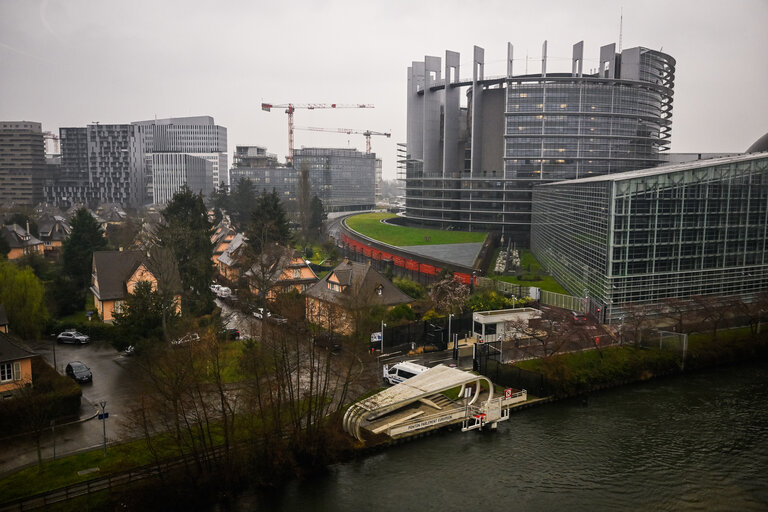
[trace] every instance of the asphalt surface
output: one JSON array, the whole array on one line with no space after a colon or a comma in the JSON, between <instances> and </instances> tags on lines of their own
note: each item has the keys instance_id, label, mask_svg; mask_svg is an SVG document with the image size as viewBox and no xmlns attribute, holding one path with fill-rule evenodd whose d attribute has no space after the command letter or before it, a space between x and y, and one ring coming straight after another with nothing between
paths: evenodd
<instances>
[{"instance_id":1,"label":"asphalt surface","mask_svg":"<svg viewBox=\"0 0 768 512\"><path fill-rule=\"evenodd\" d=\"M87 345L55 345L57 371L63 375L67 362L78 360L87 365L93 373L93 383L80 384L83 391L80 413L80 420L66 425L58 425L43 434L41 442L42 457L48 459L60 456L102 446L104 441L102 421L96 417L100 401L106 401L106 410L109 414L106 425L107 443L126 438L128 434L124 425L128 415L130 402L136 395L136 382L132 375L134 360L119 353L107 343L95 342ZM37 463L36 445L32 436L21 435L0 439L0 474ZM30 348L42 356L53 366L54 362L53 342L42 341L30 344Z\"/></svg>"}]
</instances>

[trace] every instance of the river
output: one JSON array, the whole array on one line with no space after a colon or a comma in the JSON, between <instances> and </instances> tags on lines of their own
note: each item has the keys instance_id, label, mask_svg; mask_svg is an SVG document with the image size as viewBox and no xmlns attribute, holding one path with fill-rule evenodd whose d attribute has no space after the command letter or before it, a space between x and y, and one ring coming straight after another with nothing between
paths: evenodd
<instances>
[{"instance_id":1,"label":"river","mask_svg":"<svg viewBox=\"0 0 768 512\"><path fill-rule=\"evenodd\" d=\"M247 493L240 498L235 510L304 511L467 511L638 510L643 511L768 510L768 365L743 366L664 379L593 394L587 401L569 400L524 410L499 425L498 432L447 432L400 445L358 461L334 465L326 475L307 481L295 481L268 493Z\"/></svg>"}]
</instances>

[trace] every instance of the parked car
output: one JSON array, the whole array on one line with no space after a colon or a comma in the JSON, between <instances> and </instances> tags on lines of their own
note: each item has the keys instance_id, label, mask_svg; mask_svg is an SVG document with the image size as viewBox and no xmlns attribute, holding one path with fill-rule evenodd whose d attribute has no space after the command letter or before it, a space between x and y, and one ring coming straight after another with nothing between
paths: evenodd
<instances>
[{"instance_id":1,"label":"parked car","mask_svg":"<svg viewBox=\"0 0 768 512\"><path fill-rule=\"evenodd\" d=\"M219 292L220 288L221 290L221 285L217 284L212 284L210 287L210 289L214 294L218 296Z\"/></svg>"},{"instance_id":2,"label":"parked car","mask_svg":"<svg viewBox=\"0 0 768 512\"><path fill-rule=\"evenodd\" d=\"M269 318L271 315L271 313L263 308L260 307L258 308L252 312L252 314L255 318L260 319Z\"/></svg>"},{"instance_id":3,"label":"parked car","mask_svg":"<svg viewBox=\"0 0 768 512\"><path fill-rule=\"evenodd\" d=\"M572 323L579 325L587 324L588 320L586 314L574 311L571 311L571 319Z\"/></svg>"},{"instance_id":4,"label":"parked car","mask_svg":"<svg viewBox=\"0 0 768 512\"><path fill-rule=\"evenodd\" d=\"M83 363L79 361L73 361L68 363L65 369L66 375L72 378L79 383L92 382L92 378L93 378L91 370Z\"/></svg>"},{"instance_id":5,"label":"parked car","mask_svg":"<svg viewBox=\"0 0 768 512\"><path fill-rule=\"evenodd\" d=\"M240 331L235 328L226 328L219 331L219 337L228 340L236 340L240 339Z\"/></svg>"},{"instance_id":6,"label":"parked car","mask_svg":"<svg viewBox=\"0 0 768 512\"><path fill-rule=\"evenodd\" d=\"M57 343L63 343L86 344L90 342L90 338L86 335L79 332L75 330L68 330L61 333L57 336Z\"/></svg>"},{"instance_id":7,"label":"parked car","mask_svg":"<svg viewBox=\"0 0 768 512\"><path fill-rule=\"evenodd\" d=\"M231 296L232 294L232 290L228 287L224 286L220 286L218 290L217 295L219 298L227 298Z\"/></svg>"}]
</instances>

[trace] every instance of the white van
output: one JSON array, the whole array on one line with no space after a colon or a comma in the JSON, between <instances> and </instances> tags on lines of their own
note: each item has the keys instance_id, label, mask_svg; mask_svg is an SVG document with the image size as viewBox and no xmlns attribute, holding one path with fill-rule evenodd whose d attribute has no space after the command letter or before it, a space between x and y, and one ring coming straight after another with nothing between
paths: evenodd
<instances>
[{"instance_id":1,"label":"white van","mask_svg":"<svg viewBox=\"0 0 768 512\"><path fill-rule=\"evenodd\" d=\"M408 361L402 361L404 362L397 363L391 367L387 365L383 365L383 379L385 384L395 385L419 374L429 369L430 368Z\"/></svg>"}]
</instances>

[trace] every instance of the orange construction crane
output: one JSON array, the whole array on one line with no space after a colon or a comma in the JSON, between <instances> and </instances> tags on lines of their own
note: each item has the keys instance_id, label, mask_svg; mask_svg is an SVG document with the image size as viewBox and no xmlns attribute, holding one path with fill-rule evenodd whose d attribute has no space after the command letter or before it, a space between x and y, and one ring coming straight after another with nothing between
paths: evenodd
<instances>
[{"instance_id":1,"label":"orange construction crane","mask_svg":"<svg viewBox=\"0 0 768 512\"><path fill-rule=\"evenodd\" d=\"M289 154L287 159L289 164L293 165L294 133L294 112L296 108L313 109L325 109L348 108L374 108L374 105L368 104L294 104L290 103L286 104L281 104L261 103L262 110L269 112L273 108L285 108L285 113L288 114L289 142Z\"/></svg>"},{"instance_id":2,"label":"orange construction crane","mask_svg":"<svg viewBox=\"0 0 768 512\"><path fill-rule=\"evenodd\" d=\"M361 134L365 136L366 140L366 154L371 154L371 135L378 135L385 136L388 138L392 137L390 132L377 132L369 130L362 130L342 128L335 128L337 129L330 128L308 127L294 127L298 130L318 131L351 134Z\"/></svg>"}]
</instances>

